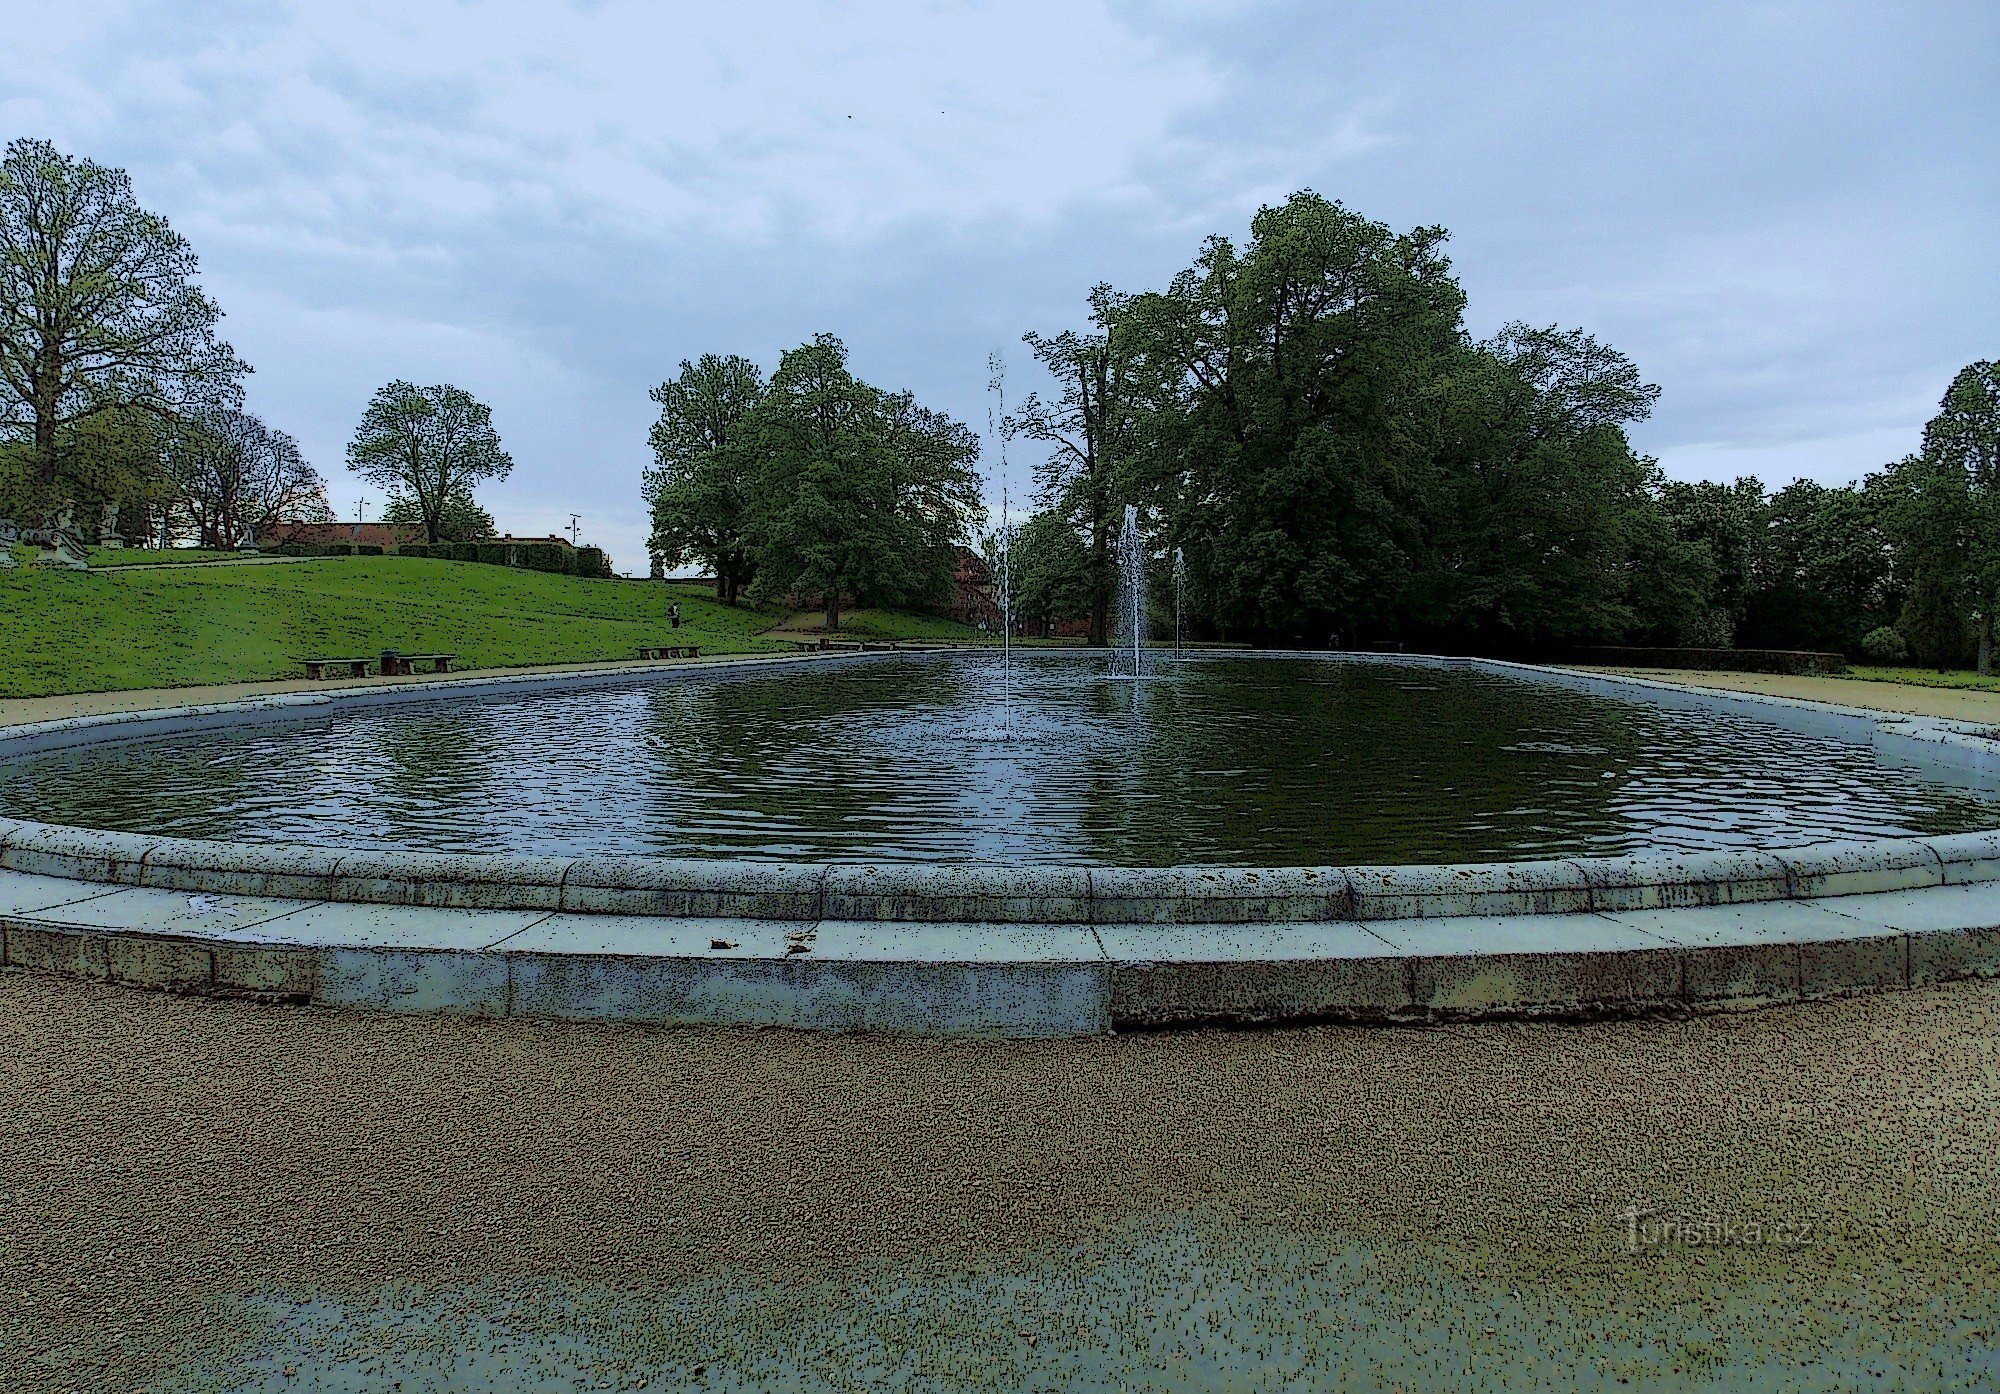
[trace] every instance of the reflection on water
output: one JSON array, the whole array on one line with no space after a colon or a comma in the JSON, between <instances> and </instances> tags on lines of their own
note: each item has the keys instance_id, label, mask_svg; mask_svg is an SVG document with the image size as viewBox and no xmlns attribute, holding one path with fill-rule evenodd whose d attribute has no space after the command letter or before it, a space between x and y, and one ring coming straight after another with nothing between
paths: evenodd
<instances>
[{"instance_id":1,"label":"reflection on water","mask_svg":"<svg viewBox=\"0 0 2000 1394\"><path fill-rule=\"evenodd\" d=\"M356 1304L265 1296L252 1304L250 1346L167 1380L166 1392L440 1394L446 1391L669 1390L1272 1390L1655 1389L1920 1390L1991 1387L2000 1363L1983 1332L2000 1314L2000 1301L1977 1285L1927 1284L1921 1321L1906 1320L1911 1294L1894 1271L1844 1284L1651 1276L1634 1260L1581 1302L1533 1282L1472 1280L1423 1261L1237 1223L1182 1220L1085 1252L950 1273L882 1267L815 1283L715 1279L643 1291L569 1287L407 1293Z\"/></svg>"},{"instance_id":2,"label":"reflection on water","mask_svg":"<svg viewBox=\"0 0 2000 1394\"><path fill-rule=\"evenodd\" d=\"M1012 740L997 739L999 670L991 655L967 655L350 713L336 719L45 756L7 768L0 810L17 817L188 836L441 851L611 852L848 860L960 860L1253 865L1502 860L1651 849L1793 845L1816 840L1970 830L1996 821L1989 801L1876 766L1868 750L1793 735L1752 720L1662 710L1481 673L1397 665L1219 658L1169 665L1145 683L1106 681L1101 658L1045 654L1016 659Z\"/></svg>"}]
</instances>

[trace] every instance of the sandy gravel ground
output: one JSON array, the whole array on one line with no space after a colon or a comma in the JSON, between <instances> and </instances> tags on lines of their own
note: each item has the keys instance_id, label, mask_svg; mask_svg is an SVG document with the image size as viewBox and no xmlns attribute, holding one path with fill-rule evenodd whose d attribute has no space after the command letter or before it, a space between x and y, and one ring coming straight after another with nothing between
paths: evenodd
<instances>
[{"instance_id":1,"label":"sandy gravel ground","mask_svg":"<svg viewBox=\"0 0 2000 1394\"><path fill-rule=\"evenodd\" d=\"M1197 1212L1387 1254L1419 1253L1505 1291L1555 1293L1581 1312L1635 1299L1698 1306L1774 1278L1879 1310L2000 1287L2000 984L1969 985L1742 1016L1639 1023L1179 1034L1054 1043L974 1043L418 1019L168 997L5 971L0 991L0 1389L147 1388L160 1371L205 1356L227 1370L249 1335L235 1301L261 1292L358 1299L385 1286L572 1284L627 1289L715 1279L798 1284L879 1262L950 1274L1010 1254L1091 1247L1134 1224ZM1627 1253L1625 1208L1640 1199L1668 1214L1812 1227L1806 1246Z\"/></svg>"},{"instance_id":2,"label":"sandy gravel ground","mask_svg":"<svg viewBox=\"0 0 2000 1394\"><path fill-rule=\"evenodd\" d=\"M1687 686L1746 692L1874 710L1955 720L2000 722L2000 693L1845 678L1793 675L1691 671L1675 669L1586 668L1582 670L1621 673Z\"/></svg>"}]
</instances>

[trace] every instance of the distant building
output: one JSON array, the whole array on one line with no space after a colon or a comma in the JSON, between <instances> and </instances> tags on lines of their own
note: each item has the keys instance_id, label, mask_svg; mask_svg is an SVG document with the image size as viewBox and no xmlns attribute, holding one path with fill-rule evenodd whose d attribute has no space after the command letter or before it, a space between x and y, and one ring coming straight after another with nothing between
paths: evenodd
<instances>
[{"instance_id":1,"label":"distant building","mask_svg":"<svg viewBox=\"0 0 2000 1394\"><path fill-rule=\"evenodd\" d=\"M392 550L402 545L422 543L425 531L420 523L346 522L322 523L283 522L257 538L262 546L350 544L377 546ZM572 551L571 539L558 534L551 534L544 537L525 537L505 536L480 540L491 543L521 545L552 545Z\"/></svg>"},{"instance_id":2,"label":"distant building","mask_svg":"<svg viewBox=\"0 0 2000 1394\"><path fill-rule=\"evenodd\" d=\"M267 532L260 533L257 539L260 546L317 545L349 544L379 546L386 550L404 544L422 541L422 525L379 522L344 522L324 523L280 522Z\"/></svg>"}]
</instances>

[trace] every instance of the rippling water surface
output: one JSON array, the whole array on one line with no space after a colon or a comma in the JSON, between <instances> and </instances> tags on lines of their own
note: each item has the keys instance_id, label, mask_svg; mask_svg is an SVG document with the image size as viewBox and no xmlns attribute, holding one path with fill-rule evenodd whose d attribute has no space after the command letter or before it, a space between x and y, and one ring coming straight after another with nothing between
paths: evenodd
<instances>
[{"instance_id":1,"label":"rippling water surface","mask_svg":"<svg viewBox=\"0 0 2000 1394\"><path fill-rule=\"evenodd\" d=\"M0 810L17 817L184 836L437 851L628 852L763 859L942 860L1256 865L1503 860L1647 850L1793 845L1816 840L1973 830L2000 822L1995 802L1877 766L1868 750L1794 735L1760 722L1656 709L1482 673L1399 665L1217 657L1188 660L1138 684L1105 677L1102 657L1038 653L1016 661L1010 739L1002 729L998 658L980 653L478 701L464 699L36 758L6 768Z\"/></svg>"}]
</instances>

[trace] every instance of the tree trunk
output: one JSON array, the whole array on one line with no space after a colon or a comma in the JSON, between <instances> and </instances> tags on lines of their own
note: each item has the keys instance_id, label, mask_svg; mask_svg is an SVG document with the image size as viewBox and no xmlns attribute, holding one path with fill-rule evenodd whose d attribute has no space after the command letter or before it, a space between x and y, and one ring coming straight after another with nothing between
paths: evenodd
<instances>
[{"instance_id":1,"label":"tree trunk","mask_svg":"<svg viewBox=\"0 0 2000 1394\"><path fill-rule=\"evenodd\" d=\"M1981 615L1978 637L1977 662L1977 674L1982 677L1989 677L1992 673L1993 621L1990 606L1987 612Z\"/></svg>"},{"instance_id":2,"label":"tree trunk","mask_svg":"<svg viewBox=\"0 0 2000 1394\"><path fill-rule=\"evenodd\" d=\"M837 583L828 588L825 599L825 612L826 628L828 632L838 631L840 612L840 589Z\"/></svg>"}]
</instances>

